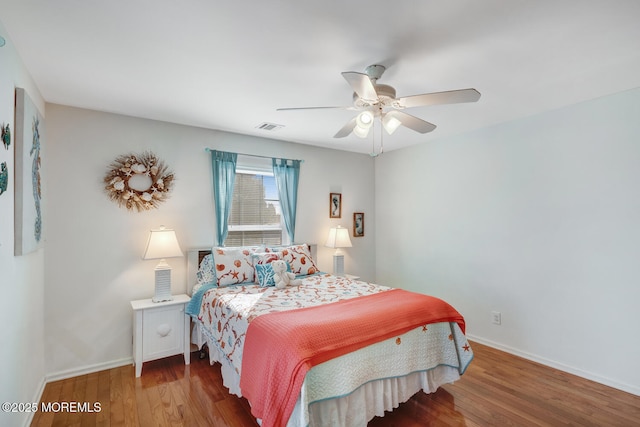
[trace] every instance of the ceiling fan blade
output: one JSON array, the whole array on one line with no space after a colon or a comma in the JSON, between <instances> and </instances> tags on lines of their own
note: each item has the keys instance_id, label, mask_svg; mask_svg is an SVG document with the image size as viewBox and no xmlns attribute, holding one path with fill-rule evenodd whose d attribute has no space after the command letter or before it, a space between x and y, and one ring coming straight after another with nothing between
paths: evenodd
<instances>
[{"instance_id":1,"label":"ceiling fan blade","mask_svg":"<svg viewBox=\"0 0 640 427\"><path fill-rule=\"evenodd\" d=\"M400 121L402 125L415 131L424 134L433 131L437 126L416 117L400 111L393 110L386 113L386 115L393 117Z\"/></svg>"},{"instance_id":2,"label":"ceiling fan blade","mask_svg":"<svg viewBox=\"0 0 640 427\"><path fill-rule=\"evenodd\" d=\"M355 108L351 106L325 106L321 107L301 107L281 108L277 108L276 111L282 111L299 110L303 110L324 109L340 109L351 110L355 110Z\"/></svg>"},{"instance_id":3,"label":"ceiling fan blade","mask_svg":"<svg viewBox=\"0 0 640 427\"><path fill-rule=\"evenodd\" d=\"M356 125L356 118L354 117L337 132L334 136L334 138L342 138L347 136L352 132Z\"/></svg>"},{"instance_id":4,"label":"ceiling fan blade","mask_svg":"<svg viewBox=\"0 0 640 427\"><path fill-rule=\"evenodd\" d=\"M343 72L342 74L354 91L358 96L366 101L378 101L378 95L372 82L370 78L367 74L356 72Z\"/></svg>"},{"instance_id":5,"label":"ceiling fan blade","mask_svg":"<svg viewBox=\"0 0 640 427\"><path fill-rule=\"evenodd\" d=\"M400 106L406 108L444 104L475 102L480 98L481 94L476 90L472 88L465 89L431 93L411 96L399 98L397 101Z\"/></svg>"}]
</instances>

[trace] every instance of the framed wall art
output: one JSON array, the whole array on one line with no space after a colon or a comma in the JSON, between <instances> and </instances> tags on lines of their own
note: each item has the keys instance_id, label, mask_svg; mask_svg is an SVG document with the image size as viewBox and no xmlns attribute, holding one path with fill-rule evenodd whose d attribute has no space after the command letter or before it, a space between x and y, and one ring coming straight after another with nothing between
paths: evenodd
<instances>
[{"instance_id":1,"label":"framed wall art","mask_svg":"<svg viewBox=\"0 0 640 427\"><path fill-rule=\"evenodd\" d=\"M341 218L341 212L342 206L341 193L330 193L330 197L329 216L331 218Z\"/></svg>"},{"instance_id":2,"label":"framed wall art","mask_svg":"<svg viewBox=\"0 0 640 427\"><path fill-rule=\"evenodd\" d=\"M353 236L356 237L363 237L364 235L364 213L360 212L357 212L353 214Z\"/></svg>"},{"instance_id":3,"label":"framed wall art","mask_svg":"<svg viewBox=\"0 0 640 427\"><path fill-rule=\"evenodd\" d=\"M41 175L40 171L42 162L41 155L41 146L43 142L44 128L44 122L43 117L24 89L16 87L15 122L14 134L15 176L15 190L14 221L15 244L14 251L16 256L28 254L38 249L42 243L42 231L43 223L41 207L42 194Z\"/></svg>"}]
</instances>

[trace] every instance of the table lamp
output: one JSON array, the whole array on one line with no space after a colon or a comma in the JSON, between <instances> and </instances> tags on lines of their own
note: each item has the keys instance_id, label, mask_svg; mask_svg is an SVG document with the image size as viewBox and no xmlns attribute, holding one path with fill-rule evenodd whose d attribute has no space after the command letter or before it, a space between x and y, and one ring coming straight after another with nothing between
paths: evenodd
<instances>
[{"instance_id":1,"label":"table lamp","mask_svg":"<svg viewBox=\"0 0 640 427\"><path fill-rule=\"evenodd\" d=\"M178 243L175 231L162 226L156 230L151 230L144 254L142 259L161 259L155 268L155 293L153 298L153 302L159 302L172 300L171 289L171 266L166 262L166 258L178 257L182 257L183 255Z\"/></svg>"},{"instance_id":2,"label":"table lamp","mask_svg":"<svg viewBox=\"0 0 640 427\"><path fill-rule=\"evenodd\" d=\"M344 254L339 249L352 246L349 236L349 229L338 226L330 229L327 240L325 244L326 247L335 248L336 250L333 257L333 265L334 275L339 276L344 276Z\"/></svg>"}]
</instances>

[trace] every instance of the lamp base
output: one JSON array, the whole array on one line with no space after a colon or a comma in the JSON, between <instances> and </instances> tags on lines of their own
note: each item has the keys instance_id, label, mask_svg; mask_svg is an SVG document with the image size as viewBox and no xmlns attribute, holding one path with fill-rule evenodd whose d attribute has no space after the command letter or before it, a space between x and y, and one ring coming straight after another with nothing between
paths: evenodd
<instances>
[{"instance_id":1,"label":"lamp base","mask_svg":"<svg viewBox=\"0 0 640 427\"><path fill-rule=\"evenodd\" d=\"M171 293L171 268L163 259L155 268L155 294L151 301L158 302L169 301L173 299Z\"/></svg>"},{"instance_id":2,"label":"lamp base","mask_svg":"<svg viewBox=\"0 0 640 427\"><path fill-rule=\"evenodd\" d=\"M341 254L334 254L333 257L333 274L336 276L343 276L344 274L344 255L340 253Z\"/></svg>"}]
</instances>

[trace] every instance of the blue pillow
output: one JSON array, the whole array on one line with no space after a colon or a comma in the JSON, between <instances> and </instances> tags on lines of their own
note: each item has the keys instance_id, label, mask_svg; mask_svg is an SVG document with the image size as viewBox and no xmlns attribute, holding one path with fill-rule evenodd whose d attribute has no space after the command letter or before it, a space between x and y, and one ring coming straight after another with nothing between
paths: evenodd
<instances>
[{"instance_id":1,"label":"blue pillow","mask_svg":"<svg viewBox=\"0 0 640 427\"><path fill-rule=\"evenodd\" d=\"M275 286L274 276L274 272L272 267L270 263L266 264L257 264L255 265L258 282L260 287L264 287Z\"/></svg>"}]
</instances>

